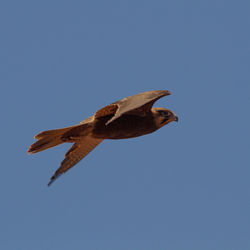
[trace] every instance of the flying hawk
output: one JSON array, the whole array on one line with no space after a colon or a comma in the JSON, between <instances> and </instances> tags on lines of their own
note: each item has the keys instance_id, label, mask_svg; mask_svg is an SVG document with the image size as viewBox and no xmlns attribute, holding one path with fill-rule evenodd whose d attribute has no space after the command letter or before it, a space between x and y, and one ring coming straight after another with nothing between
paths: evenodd
<instances>
[{"instance_id":1,"label":"flying hawk","mask_svg":"<svg viewBox=\"0 0 250 250\"><path fill-rule=\"evenodd\" d=\"M63 143L74 143L67 153L66 152L65 157L60 166L50 180L49 185L62 174L66 172L81 160L99 144L105 139L123 139L136 137L151 133L157 130L172 121L178 121L178 117L170 110L165 108L152 108L153 104L159 99L170 94L170 92L166 90L159 90L140 93L136 95L130 96L106 106L97 111L94 115L86 119L79 124L69 127L59 129L44 131L33 137L38 140L28 148L28 154L36 153Z\"/></svg>"}]
</instances>

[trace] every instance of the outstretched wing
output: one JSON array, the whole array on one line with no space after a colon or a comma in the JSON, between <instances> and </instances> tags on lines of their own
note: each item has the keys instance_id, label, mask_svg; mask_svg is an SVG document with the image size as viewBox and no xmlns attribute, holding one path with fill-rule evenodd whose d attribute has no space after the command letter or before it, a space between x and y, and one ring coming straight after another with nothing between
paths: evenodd
<instances>
[{"instance_id":1,"label":"outstretched wing","mask_svg":"<svg viewBox=\"0 0 250 250\"><path fill-rule=\"evenodd\" d=\"M98 118L110 115L115 115L119 107L118 104L114 103L109 105L108 105L102 108L97 111L96 112L94 116L94 118Z\"/></svg>"},{"instance_id":2,"label":"outstretched wing","mask_svg":"<svg viewBox=\"0 0 250 250\"><path fill-rule=\"evenodd\" d=\"M52 184L59 176L67 171L71 168L87 155L90 152L100 143L104 140L90 137L84 137L81 141L73 144L73 145L65 155L65 159L62 162L60 167L51 178L49 184L48 182L48 186Z\"/></svg>"},{"instance_id":3,"label":"outstretched wing","mask_svg":"<svg viewBox=\"0 0 250 250\"><path fill-rule=\"evenodd\" d=\"M163 97L171 94L169 91L165 90L159 90L155 91L149 91L145 92L135 95L127 97L114 103L107 106L102 109L101 109L96 113L95 117L98 117L98 113L107 115L110 114L114 114L113 117L105 124L107 125L125 113L130 112L140 115L141 113L145 113L150 112L151 109L154 103L159 99Z\"/></svg>"}]
</instances>

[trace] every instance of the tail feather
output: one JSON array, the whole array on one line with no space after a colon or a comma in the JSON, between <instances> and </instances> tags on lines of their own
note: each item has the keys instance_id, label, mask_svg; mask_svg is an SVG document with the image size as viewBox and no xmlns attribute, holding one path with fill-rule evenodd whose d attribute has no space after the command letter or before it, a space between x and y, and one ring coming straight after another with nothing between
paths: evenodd
<instances>
[{"instance_id":1,"label":"tail feather","mask_svg":"<svg viewBox=\"0 0 250 250\"><path fill-rule=\"evenodd\" d=\"M74 126L73 127L69 127L60 129L49 130L40 132L40 133L34 136L35 139L39 139L43 138L47 136L53 136L61 134L59 135L61 135L69 130L69 128L73 128Z\"/></svg>"},{"instance_id":2,"label":"tail feather","mask_svg":"<svg viewBox=\"0 0 250 250\"><path fill-rule=\"evenodd\" d=\"M58 129L43 131L33 137L38 140L33 144L32 144L28 150L28 154L36 153L47 149L58 145L65 142L74 142L87 135L91 130L91 123L89 122L90 118L88 118L80 124L69 127Z\"/></svg>"},{"instance_id":3,"label":"tail feather","mask_svg":"<svg viewBox=\"0 0 250 250\"><path fill-rule=\"evenodd\" d=\"M64 134L73 128L75 126L71 127L70 127L59 129L44 131L33 137L38 140L38 141L31 145L29 149L28 148L28 153L31 154L39 152L58 145L65 142L65 141L62 140L63 133Z\"/></svg>"}]
</instances>

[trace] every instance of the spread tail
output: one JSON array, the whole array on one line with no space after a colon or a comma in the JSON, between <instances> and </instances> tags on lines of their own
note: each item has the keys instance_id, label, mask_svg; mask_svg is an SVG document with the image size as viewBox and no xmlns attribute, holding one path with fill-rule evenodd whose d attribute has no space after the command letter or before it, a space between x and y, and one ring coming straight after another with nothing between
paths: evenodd
<instances>
[{"instance_id":1,"label":"spread tail","mask_svg":"<svg viewBox=\"0 0 250 250\"><path fill-rule=\"evenodd\" d=\"M32 144L28 150L28 153L31 154L39 152L58 145L65 142L62 138L63 135L67 132L71 130L71 129L76 126L72 126L74 127L70 127L59 129L44 131L34 136L35 140L36 139L38 140L33 144Z\"/></svg>"},{"instance_id":2,"label":"spread tail","mask_svg":"<svg viewBox=\"0 0 250 250\"><path fill-rule=\"evenodd\" d=\"M91 124L89 121L90 117L84 121L77 125L76 125L69 127L58 129L43 131L33 137L38 140L33 144L32 144L28 150L29 155L30 154L39 152L66 142L70 142L72 143L77 141L81 138L85 136L90 132L91 128Z\"/></svg>"}]
</instances>

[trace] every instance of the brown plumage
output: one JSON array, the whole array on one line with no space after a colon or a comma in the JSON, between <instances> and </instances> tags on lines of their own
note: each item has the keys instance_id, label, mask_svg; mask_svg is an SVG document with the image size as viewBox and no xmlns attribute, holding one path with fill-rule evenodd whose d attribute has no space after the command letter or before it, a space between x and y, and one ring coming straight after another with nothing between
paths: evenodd
<instances>
[{"instance_id":1,"label":"brown plumage","mask_svg":"<svg viewBox=\"0 0 250 250\"><path fill-rule=\"evenodd\" d=\"M151 108L156 101L164 96L170 95L170 92L166 90L159 90L145 92L132 96L123 99L113 103L99 110L92 116L83 121L77 125L60 129L50 130L39 133L34 138L38 140L38 141L31 145L27 153L36 153L63 143L74 143L73 145L65 155L65 158L62 162L60 167L51 178L49 185L57 178L75 165L105 139L123 139L141 136L153 132L172 121L178 121L178 118L172 111L165 108Z\"/></svg>"}]
</instances>

